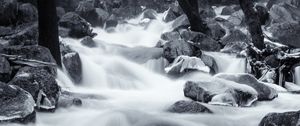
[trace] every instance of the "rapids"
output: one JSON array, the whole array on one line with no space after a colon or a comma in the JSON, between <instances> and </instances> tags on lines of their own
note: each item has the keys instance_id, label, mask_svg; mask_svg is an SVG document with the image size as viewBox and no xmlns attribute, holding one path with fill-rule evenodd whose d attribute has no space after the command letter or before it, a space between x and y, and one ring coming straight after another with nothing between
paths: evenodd
<instances>
[{"instance_id":1,"label":"rapids","mask_svg":"<svg viewBox=\"0 0 300 126\"><path fill-rule=\"evenodd\" d=\"M64 90L95 95L100 97L95 98L83 99L83 106L79 107L63 108L57 109L55 113L37 113L37 126L137 126L256 126L265 115L270 112L283 112L293 110L299 110L300 106L300 96L286 93L280 93L278 98L272 101L258 102L250 107L242 108L207 105L215 114L176 114L165 111L167 108L177 101L186 99L183 93L183 85L189 79L202 78L202 80L211 76L198 73L186 78L172 79L165 75L163 71L165 66L167 65L165 60L159 57L161 54L161 50L153 51L156 44L160 38L161 33L171 30L171 23L164 23L162 20L162 15L158 15L158 19L150 21L139 18L129 20L129 24L119 24L113 32L107 32L100 28L94 28L94 31L98 33L98 36L94 38L97 44L97 48L89 48L80 44L79 40L67 38L60 39L80 54L83 66L83 79L82 83L78 85L74 85L63 70L59 70L57 80ZM214 57L221 72L230 73L236 73L245 72L245 59L238 59L231 55L212 52L207 53ZM141 62L134 61L127 56L133 57Z\"/></svg>"}]
</instances>

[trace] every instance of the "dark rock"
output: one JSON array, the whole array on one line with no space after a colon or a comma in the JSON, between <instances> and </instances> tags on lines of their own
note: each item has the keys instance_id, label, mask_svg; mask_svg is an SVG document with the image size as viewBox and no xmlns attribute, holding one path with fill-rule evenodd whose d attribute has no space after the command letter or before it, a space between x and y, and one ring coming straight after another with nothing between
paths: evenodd
<instances>
[{"instance_id":1,"label":"dark rock","mask_svg":"<svg viewBox=\"0 0 300 126\"><path fill-rule=\"evenodd\" d=\"M105 29L107 29L115 27L118 25L118 20L116 16L114 15L112 15L106 20L105 25Z\"/></svg>"},{"instance_id":2,"label":"dark rock","mask_svg":"<svg viewBox=\"0 0 300 126\"><path fill-rule=\"evenodd\" d=\"M172 31L174 32L167 32L162 34L161 37L162 40L169 41L173 40L176 41L180 39L181 39L181 37L179 33L176 31Z\"/></svg>"},{"instance_id":3,"label":"dark rock","mask_svg":"<svg viewBox=\"0 0 300 126\"><path fill-rule=\"evenodd\" d=\"M12 34L12 30L13 31L11 27L0 26L0 36L2 37L3 36L7 36Z\"/></svg>"},{"instance_id":4,"label":"dark rock","mask_svg":"<svg viewBox=\"0 0 300 126\"><path fill-rule=\"evenodd\" d=\"M233 6L227 6L223 8L221 14L222 15L230 15L234 13L235 11L233 8Z\"/></svg>"},{"instance_id":5,"label":"dark rock","mask_svg":"<svg viewBox=\"0 0 300 126\"><path fill-rule=\"evenodd\" d=\"M180 16L174 20L174 21L172 25L173 30L186 29L190 26L190 23L186 15L182 15Z\"/></svg>"},{"instance_id":6,"label":"dark rock","mask_svg":"<svg viewBox=\"0 0 300 126\"><path fill-rule=\"evenodd\" d=\"M271 100L279 96L276 90L268 86L263 83L258 81L253 75L247 74L219 74L215 77L222 78L228 80L233 81L240 84L245 84L255 89L258 93L258 100L260 101L267 100Z\"/></svg>"},{"instance_id":7,"label":"dark rock","mask_svg":"<svg viewBox=\"0 0 300 126\"><path fill-rule=\"evenodd\" d=\"M70 37L79 38L87 36L90 36L92 37L96 34L92 33L92 29L91 29L89 24L86 20L82 18L77 14L73 12L68 12L61 18L59 22L59 26L70 29L69 34Z\"/></svg>"},{"instance_id":8,"label":"dark rock","mask_svg":"<svg viewBox=\"0 0 300 126\"><path fill-rule=\"evenodd\" d=\"M7 82L11 79L10 78L12 71L10 64L7 59L1 56L0 57L0 81L3 82Z\"/></svg>"},{"instance_id":9,"label":"dark rock","mask_svg":"<svg viewBox=\"0 0 300 126\"><path fill-rule=\"evenodd\" d=\"M17 9L18 5L17 0L1 0L0 3L0 26L7 26L15 24L17 21Z\"/></svg>"},{"instance_id":10,"label":"dark rock","mask_svg":"<svg viewBox=\"0 0 300 126\"><path fill-rule=\"evenodd\" d=\"M284 3L282 4L272 6L272 8L270 10L270 16L272 19L272 23L281 23L285 22L296 23L300 21L300 8L298 8L294 7L289 4Z\"/></svg>"},{"instance_id":11,"label":"dark rock","mask_svg":"<svg viewBox=\"0 0 300 126\"><path fill-rule=\"evenodd\" d=\"M4 84L5 83L0 83L0 108L0 123L6 122L25 123L30 123L35 122L35 114L36 114L34 109L35 103L31 95L27 92L20 88L16 86Z\"/></svg>"},{"instance_id":12,"label":"dark rock","mask_svg":"<svg viewBox=\"0 0 300 126\"><path fill-rule=\"evenodd\" d=\"M211 71L211 72L209 73L214 74L218 73L219 69L218 70L218 66L214 58L210 56L205 54L201 54L200 56L197 56L201 58L205 65L209 67Z\"/></svg>"},{"instance_id":13,"label":"dark rock","mask_svg":"<svg viewBox=\"0 0 300 126\"><path fill-rule=\"evenodd\" d=\"M261 5L256 5L255 7L258 14L259 20L260 18L261 25L265 25L269 19L269 14L268 10L265 6Z\"/></svg>"},{"instance_id":14,"label":"dark rock","mask_svg":"<svg viewBox=\"0 0 300 126\"><path fill-rule=\"evenodd\" d=\"M84 37L81 41L81 44L87 46L88 47L92 47L90 48L95 47L97 46L95 42L92 37L88 36Z\"/></svg>"},{"instance_id":15,"label":"dark rock","mask_svg":"<svg viewBox=\"0 0 300 126\"><path fill-rule=\"evenodd\" d=\"M210 30L210 36L213 38L211 39L218 40L219 40L226 35L226 31L218 22L214 21L210 21L210 23L208 23L208 26Z\"/></svg>"},{"instance_id":16,"label":"dark rock","mask_svg":"<svg viewBox=\"0 0 300 126\"><path fill-rule=\"evenodd\" d=\"M20 25L12 31L12 35L8 36L5 37L5 39L9 40L9 44L10 46L21 45L36 45L38 42L38 25L35 21L35 23L31 23L25 24Z\"/></svg>"},{"instance_id":17,"label":"dark rock","mask_svg":"<svg viewBox=\"0 0 300 126\"><path fill-rule=\"evenodd\" d=\"M284 22L286 23L281 23L273 24L271 27L270 31L275 39L276 39L281 43L288 46L300 48L300 44L299 43L300 37L298 33L300 33L300 27L299 23L292 23Z\"/></svg>"},{"instance_id":18,"label":"dark rock","mask_svg":"<svg viewBox=\"0 0 300 126\"><path fill-rule=\"evenodd\" d=\"M60 90L60 89L55 79L55 77L46 70L38 67L22 67L15 76L9 83L11 85L16 85L29 92L33 97L39 110L53 111L56 108L59 96Z\"/></svg>"},{"instance_id":19,"label":"dark rock","mask_svg":"<svg viewBox=\"0 0 300 126\"><path fill-rule=\"evenodd\" d=\"M152 19L156 19L157 15L157 12L155 10L151 9L145 9L147 10L143 11L142 15L145 20L145 18Z\"/></svg>"},{"instance_id":20,"label":"dark rock","mask_svg":"<svg viewBox=\"0 0 300 126\"><path fill-rule=\"evenodd\" d=\"M64 55L63 56L63 61L62 59L63 64L72 80L76 83L80 83L82 79L82 65L80 57L78 53L76 52L70 52L72 53L68 53Z\"/></svg>"},{"instance_id":21,"label":"dark rock","mask_svg":"<svg viewBox=\"0 0 300 126\"><path fill-rule=\"evenodd\" d=\"M240 41L241 42L237 42L233 41L235 42L230 42L225 45L225 46L221 51L221 52L226 53L240 54L241 52L247 49L248 45L247 43Z\"/></svg>"},{"instance_id":22,"label":"dark rock","mask_svg":"<svg viewBox=\"0 0 300 126\"><path fill-rule=\"evenodd\" d=\"M169 112L178 113L212 113L212 111L210 110L205 106L195 101L187 101L181 100L183 101L179 101L173 104L168 110Z\"/></svg>"},{"instance_id":23,"label":"dark rock","mask_svg":"<svg viewBox=\"0 0 300 126\"><path fill-rule=\"evenodd\" d=\"M200 32L196 32L184 30L180 32L181 35L184 40L193 42L193 45L199 49L201 50L208 51L219 51L221 49L221 45L216 41L208 36Z\"/></svg>"},{"instance_id":24,"label":"dark rock","mask_svg":"<svg viewBox=\"0 0 300 126\"><path fill-rule=\"evenodd\" d=\"M246 85L243 85L228 81L221 79L213 78L215 79L209 80L203 80L196 82L189 81L185 84L184 91L184 95L196 101L214 104L233 106L250 106L253 102L257 100L257 92L252 88Z\"/></svg>"},{"instance_id":25,"label":"dark rock","mask_svg":"<svg viewBox=\"0 0 300 126\"><path fill-rule=\"evenodd\" d=\"M65 12L64 8L60 7L56 7L56 10L58 18L59 19L64 15L65 15L66 12Z\"/></svg>"},{"instance_id":26,"label":"dark rock","mask_svg":"<svg viewBox=\"0 0 300 126\"><path fill-rule=\"evenodd\" d=\"M241 42L241 41L244 42L248 42L246 41L250 40L247 36L246 34L245 34L241 31L237 29L232 30L230 33L228 33L230 34L221 39L222 46L223 44L224 46L228 44L228 43Z\"/></svg>"},{"instance_id":27,"label":"dark rock","mask_svg":"<svg viewBox=\"0 0 300 126\"><path fill-rule=\"evenodd\" d=\"M299 123L299 118L300 112L298 111L296 111L294 112L275 113L270 113L263 118L260 123L259 126L297 126Z\"/></svg>"},{"instance_id":28,"label":"dark rock","mask_svg":"<svg viewBox=\"0 0 300 126\"><path fill-rule=\"evenodd\" d=\"M172 63L174 59L181 55L191 56L193 55L193 51L190 45L190 44L183 40L175 40L173 41L167 42L163 47L163 57L167 59L170 63Z\"/></svg>"},{"instance_id":29,"label":"dark rock","mask_svg":"<svg viewBox=\"0 0 300 126\"><path fill-rule=\"evenodd\" d=\"M25 3L25 4L20 5L18 9L18 21L22 23L28 23L32 22L37 21L38 17L38 13L37 8L33 5L29 3Z\"/></svg>"}]
</instances>

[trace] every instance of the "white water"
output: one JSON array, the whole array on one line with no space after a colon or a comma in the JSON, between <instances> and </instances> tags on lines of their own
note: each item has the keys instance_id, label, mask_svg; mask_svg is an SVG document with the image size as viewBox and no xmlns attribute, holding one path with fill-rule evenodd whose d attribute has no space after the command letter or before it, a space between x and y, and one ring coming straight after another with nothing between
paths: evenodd
<instances>
[{"instance_id":1,"label":"white water","mask_svg":"<svg viewBox=\"0 0 300 126\"><path fill-rule=\"evenodd\" d=\"M64 72L59 71L57 79L61 86L70 91L98 95L102 98L96 99L83 99L83 107L61 108L54 113L38 113L36 125L39 126L131 126L225 126L256 126L264 115L270 112L281 112L293 110L298 110L300 106L299 96L290 94L279 94L280 97L270 102L259 102L251 107L245 108L228 107L207 105L215 114L174 114L165 111L168 107L177 101L186 99L183 94L183 86L186 80L182 79L176 80L171 80L162 73L165 60L161 59L151 59L144 63L140 64L133 62L122 56L119 52L134 49L126 47L137 47L139 46L150 47L154 46L159 39L162 32L170 30L169 24L165 24L160 20L156 20L151 23L146 30L143 26L121 25L117 27L115 33L108 33L97 27L95 31L99 34L96 38L98 48L88 48L81 45L79 40L69 39L62 40L70 45L73 49L80 53L83 65L83 83L79 86L75 86ZM229 55L217 53L208 53L216 58L220 71L224 72L233 73L244 72L244 63L243 59L237 59ZM129 54L133 55L137 55L137 58L146 58L142 55L151 55L148 50L144 51L134 51ZM194 77L210 78L210 75L195 74ZM138 22L139 18L134 21Z\"/></svg>"}]
</instances>

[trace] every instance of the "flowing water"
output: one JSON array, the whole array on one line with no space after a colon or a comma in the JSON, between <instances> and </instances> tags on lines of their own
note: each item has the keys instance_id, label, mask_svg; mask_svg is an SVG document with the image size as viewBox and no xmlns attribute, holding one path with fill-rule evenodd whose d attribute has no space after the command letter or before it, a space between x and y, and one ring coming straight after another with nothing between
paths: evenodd
<instances>
[{"instance_id":1,"label":"flowing water","mask_svg":"<svg viewBox=\"0 0 300 126\"><path fill-rule=\"evenodd\" d=\"M215 114L176 114L167 112L166 109L177 101L186 99L183 93L183 86L187 79L171 79L166 76L163 71L166 61L158 57L161 53L160 49L150 48L155 46L159 39L162 33L171 30L170 24L164 23L161 20L162 15L158 15L158 19L148 22L139 18L129 20L130 24L119 24L115 31L110 33L100 28L94 28L98 35L95 39L98 47L90 48L80 45L80 40L70 39L62 39L65 43L69 45L80 54L83 66L83 80L81 84L74 85L63 71L59 71L57 80L64 89L76 92L97 95L97 98L84 99L82 107L60 108L54 113L38 113L36 125L41 126L139 126L236 126L253 126L257 125L263 116L270 112L282 112L300 109L300 96L284 93L279 94L279 98L266 102L258 102L251 107L243 108L207 105ZM208 53L215 58L221 72L235 73L244 72L245 68L245 60L236 58L230 55L217 53ZM210 75L198 74L194 74L194 78L210 78ZM133 61L137 60L141 62Z\"/></svg>"}]
</instances>

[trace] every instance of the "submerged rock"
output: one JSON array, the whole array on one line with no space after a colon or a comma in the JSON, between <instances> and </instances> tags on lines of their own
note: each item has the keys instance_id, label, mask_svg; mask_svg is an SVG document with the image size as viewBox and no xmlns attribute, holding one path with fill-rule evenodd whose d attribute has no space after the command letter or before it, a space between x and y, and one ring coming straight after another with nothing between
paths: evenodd
<instances>
[{"instance_id":1,"label":"submerged rock","mask_svg":"<svg viewBox=\"0 0 300 126\"><path fill-rule=\"evenodd\" d=\"M174 60L174 59L181 55L191 56L193 55L193 51L190 44L183 40L177 40L175 41L176 40L168 42L163 46L163 57L166 58L171 64Z\"/></svg>"},{"instance_id":2,"label":"submerged rock","mask_svg":"<svg viewBox=\"0 0 300 126\"><path fill-rule=\"evenodd\" d=\"M299 124L299 119L300 111L294 111L296 112L292 112L276 113L270 113L263 118L259 124L259 126L298 126Z\"/></svg>"},{"instance_id":3,"label":"submerged rock","mask_svg":"<svg viewBox=\"0 0 300 126\"><path fill-rule=\"evenodd\" d=\"M60 89L56 81L54 76L49 73L48 71L38 67L22 67L15 76L9 83L10 85L14 85L18 86L27 91L32 95L36 103L38 109L42 110L51 111L55 110L57 104L60 91Z\"/></svg>"},{"instance_id":4,"label":"submerged rock","mask_svg":"<svg viewBox=\"0 0 300 126\"><path fill-rule=\"evenodd\" d=\"M214 79L195 82L189 81L185 84L184 91L184 95L196 101L208 103L213 104L223 105L234 106L251 106L251 104L257 100L258 93L257 95L257 93L252 87L245 85L238 84L234 82L221 79L214 78Z\"/></svg>"},{"instance_id":5,"label":"submerged rock","mask_svg":"<svg viewBox=\"0 0 300 126\"><path fill-rule=\"evenodd\" d=\"M82 79L82 64L79 54L76 52L71 52L69 53L68 53L64 55L63 56L62 61L64 66L72 80L76 83L80 83Z\"/></svg>"},{"instance_id":6,"label":"submerged rock","mask_svg":"<svg viewBox=\"0 0 300 126\"><path fill-rule=\"evenodd\" d=\"M178 56L173 62L171 65L166 68L165 69L166 73L173 74L181 74L185 72L192 71L201 71L207 73L211 72L210 71L210 68L204 64L204 62L199 58L195 57L191 57L182 55L183 56Z\"/></svg>"},{"instance_id":7,"label":"submerged rock","mask_svg":"<svg viewBox=\"0 0 300 126\"><path fill-rule=\"evenodd\" d=\"M90 27L89 23L84 19L77 14L73 12L69 12L62 16L59 22L59 26L69 29L69 31L68 35L71 37L77 38L81 38L87 36L92 36L92 37L96 34L92 33L92 29Z\"/></svg>"},{"instance_id":8,"label":"submerged rock","mask_svg":"<svg viewBox=\"0 0 300 126\"><path fill-rule=\"evenodd\" d=\"M32 97L29 93L22 89L17 86L12 85L8 85L0 82L0 123L6 122L25 123L30 123L35 122L36 117L35 119L36 114L34 109L35 103Z\"/></svg>"},{"instance_id":9,"label":"submerged rock","mask_svg":"<svg viewBox=\"0 0 300 126\"><path fill-rule=\"evenodd\" d=\"M213 113L212 111L205 106L200 103L199 103L195 101L189 101L181 100L183 101L179 101L173 104L168 110L169 112L178 113Z\"/></svg>"},{"instance_id":10,"label":"submerged rock","mask_svg":"<svg viewBox=\"0 0 300 126\"><path fill-rule=\"evenodd\" d=\"M240 84L244 84L249 86L255 89L258 93L258 99L259 101L266 100L271 100L279 96L276 90L268 86L263 83L258 81L253 75L247 74L228 74L222 73L215 76L216 77L224 79L231 81L233 81Z\"/></svg>"},{"instance_id":11,"label":"submerged rock","mask_svg":"<svg viewBox=\"0 0 300 126\"><path fill-rule=\"evenodd\" d=\"M84 37L81 41L81 44L87 46L88 47L92 47L90 48L95 47L97 46L95 42L92 37L88 36Z\"/></svg>"}]
</instances>

